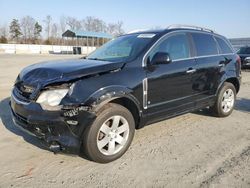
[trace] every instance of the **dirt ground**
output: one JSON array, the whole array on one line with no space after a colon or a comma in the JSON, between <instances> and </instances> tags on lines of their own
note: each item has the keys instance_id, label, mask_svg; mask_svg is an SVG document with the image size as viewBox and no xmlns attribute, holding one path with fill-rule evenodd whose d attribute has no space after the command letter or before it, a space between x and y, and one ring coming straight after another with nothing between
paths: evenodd
<instances>
[{"instance_id":1,"label":"dirt ground","mask_svg":"<svg viewBox=\"0 0 250 188\"><path fill-rule=\"evenodd\" d=\"M98 164L76 156L60 154L55 155L44 148L38 140L15 128L11 119L10 110L8 103L11 90L14 81L17 75L23 67L36 62L52 59L77 58L77 56L46 55L0 55L0 152L0 188L11 187L67 187L71 186L76 187L250 187L250 72L243 71L243 81L240 92L239 92L235 109L231 116L226 118L219 118L211 117L208 112L201 112L191 113L148 126L136 132L134 139L130 148L123 157L109 164Z\"/></svg>"}]
</instances>

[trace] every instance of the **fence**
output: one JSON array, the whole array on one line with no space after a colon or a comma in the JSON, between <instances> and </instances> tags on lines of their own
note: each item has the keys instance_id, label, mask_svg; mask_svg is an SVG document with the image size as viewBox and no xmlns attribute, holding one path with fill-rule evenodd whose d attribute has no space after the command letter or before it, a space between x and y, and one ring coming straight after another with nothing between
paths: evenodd
<instances>
[{"instance_id":1,"label":"fence","mask_svg":"<svg viewBox=\"0 0 250 188\"><path fill-rule=\"evenodd\" d=\"M0 53L17 54L82 54L86 55L90 53L96 49L96 47L88 46L69 46L49 45L42 45L24 44L0 44Z\"/></svg>"}]
</instances>

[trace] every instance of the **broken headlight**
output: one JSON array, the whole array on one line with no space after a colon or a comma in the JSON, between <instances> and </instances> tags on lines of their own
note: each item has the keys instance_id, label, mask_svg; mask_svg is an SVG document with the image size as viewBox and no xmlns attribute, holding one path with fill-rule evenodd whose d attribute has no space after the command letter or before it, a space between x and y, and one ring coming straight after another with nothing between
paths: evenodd
<instances>
[{"instance_id":1,"label":"broken headlight","mask_svg":"<svg viewBox=\"0 0 250 188\"><path fill-rule=\"evenodd\" d=\"M59 105L61 101L66 95L68 93L69 89L55 89L51 90L43 91L40 95L36 101L37 103L41 104L42 108L47 110L51 110L51 107L55 107Z\"/></svg>"}]
</instances>

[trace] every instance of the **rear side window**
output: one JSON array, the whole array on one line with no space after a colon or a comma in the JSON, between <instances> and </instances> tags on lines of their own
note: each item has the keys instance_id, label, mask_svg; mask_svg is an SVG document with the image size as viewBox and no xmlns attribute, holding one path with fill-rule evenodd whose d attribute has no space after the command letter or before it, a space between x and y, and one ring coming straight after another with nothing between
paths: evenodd
<instances>
[{"instance_id":1,"label":"rear side window","mask_svg":"<svg viewBox=\"0 0 250 188\"><path fill-rule=\"evenodd\" d=\"M218 54L218 51L216 43L214 39L211 35L199 33L192 33L192 36L196 47L197 55L198 56L202 56L213 55Z\"/></svg>"},{"instance_id":2,"label":"rear side window","mask_svg":"<svg viewBox=\"0 0 250 188\"><path fill-rule=\"evenodd\" d=\"M221 50L221 52L222 54L233 53L232 49L229 47L229 45L225 42L226 41L218 37L215 37L218 43Z\"/></svg>"}]
</instances>

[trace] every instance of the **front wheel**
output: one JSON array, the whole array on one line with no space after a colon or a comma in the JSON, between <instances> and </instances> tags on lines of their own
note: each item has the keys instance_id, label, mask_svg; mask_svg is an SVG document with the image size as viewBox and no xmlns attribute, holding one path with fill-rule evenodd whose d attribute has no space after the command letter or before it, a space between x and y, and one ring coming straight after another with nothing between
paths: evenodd
<instances>
[{"instance_id":1,"label":"front wheel","mask_svg":"<svg viewBox=\"0 0 250 188\"><path fill-rule=\"evenodd\" d=\"M134 135L135 128L135 124L133 116L130 111L126 108L120 105L112 103L109 103L99 112L97 117L93 124L86 130L83 139L83 151L91 160L102 163L107 163L112 161L122 156L126 151L130 145Z\"/></svg>"},{"instance_id":2,"label":"front wheel","mask_svg":"<svg viewBox=\"0 0 250 188\"><path fill-rule=\"evenodd\" d=\"M236 90L233 84L229 83L230 82L225 82L221 88L217 96L216 102L212 109L215 115L219 117L224 117L229 116L232 112L235 105L236 95Z\"/></svg>"}]
</instances>

